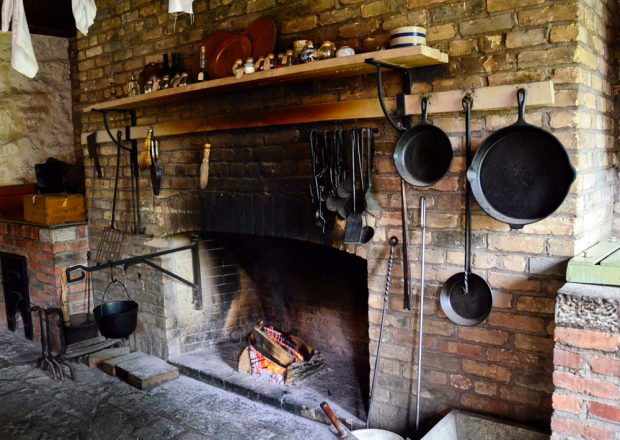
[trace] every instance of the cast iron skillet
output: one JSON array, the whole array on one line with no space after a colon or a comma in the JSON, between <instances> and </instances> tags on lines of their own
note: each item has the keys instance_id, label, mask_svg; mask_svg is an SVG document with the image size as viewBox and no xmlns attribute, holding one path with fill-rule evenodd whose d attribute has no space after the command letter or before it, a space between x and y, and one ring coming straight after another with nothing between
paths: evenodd
<instances>
[{"instance_id":1,"label":"cast iron skillet","mask_svg":"<svg viewBox=\"0 0 620 440\"><path fill-rule=\"evenodd\" d=\"M443 311L449 319L459 325L468 326L477 325L486 319L492 308L492 293L491 289L485 280L477 274L471 272L471 194L469 186L466 181L465 252L465 258L464 271L453 275L443 285L440 296L440 303ZM470 97L466 96L463 100L463 106L466 112L466 160L468 164L471 160L471 140L470 115L472 102Z\"/></svg>"},{"instance_id":2,"label":"cast iron skillet","mask_svg":"<svg viewBox=\"0 0 620 440\"><path fill-rule=\"evenodd\" d=\"M428 110L429 102L427 97L423 97L421 101L422 119L419 124L407 130L402 129L394 153L394 159L397 170L401 177L410 184L417 187L424 187L432 185L441 179L449 169L453 154L452 146L448 137L441 129L432 125L428 119Z\"/></svg>"},{"instance_id":3,"label":"cast iron skillet","mask_svg":"<svg viewBox=\"0 0 620 440\"><path fill-rule=\"evenodd\" d=\"M527 224L539 221L552 214L563 202L576 175L575 171L563 146L557 138L548 132L525 122L526 89L519 89L517 95L519 114L517 122L492 134L479 147L467 172L467 177L471 185L474 196L481 207L486 213L498 220L509 224L511 228L518 229Z\"/></svg>"}]
</instances>

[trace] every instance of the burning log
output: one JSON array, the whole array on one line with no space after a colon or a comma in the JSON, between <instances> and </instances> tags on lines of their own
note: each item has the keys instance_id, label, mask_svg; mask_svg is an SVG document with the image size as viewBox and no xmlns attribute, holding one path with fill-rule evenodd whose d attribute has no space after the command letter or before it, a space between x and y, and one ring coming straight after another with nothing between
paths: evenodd
<instances>
[{"instance_id":1,"label":"burning log","mask_svg":"<svg viewBox=\"0 0 620 440\"><path fill-rule=\"evenodd\" d=\"M238 371L256 376L263 380L278 384L291 384L307 377L320 369L324 366L324 360L318 351L299 338L282 331L272 326L265 327L261 322L253 330L248 339L248 346L242 350L238 360Z\"/></svg>"}]
</instances>

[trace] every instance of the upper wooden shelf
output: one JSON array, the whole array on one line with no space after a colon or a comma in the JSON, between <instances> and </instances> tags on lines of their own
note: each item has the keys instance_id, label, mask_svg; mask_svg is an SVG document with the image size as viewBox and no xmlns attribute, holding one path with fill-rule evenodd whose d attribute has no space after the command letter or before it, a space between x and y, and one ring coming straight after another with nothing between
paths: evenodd
<instances>
[{"instance_id":1,"label":"upper wooden shelf","mask_svg":"<svg viewBox=\"0 0 620 440\"><path fill-rule=\"evenodd\" d=\"M261 86L297 82L314 79L341 77L374 72L377 68L364 62L367 59L372 58L397 64L410 68L420 67L448 63L448 55L436 49L425 46L414 46L402 48L385 50L359 54L349 57L335 58L259 72L244 76L240 79L229 77L192 84L184 87L171 88L137 96L121 98L91 105L85 108L83 112L89 112L95 110L127 110L162 103L184 100L204 95L231 90Z\"/></svg>"}]
</instances>

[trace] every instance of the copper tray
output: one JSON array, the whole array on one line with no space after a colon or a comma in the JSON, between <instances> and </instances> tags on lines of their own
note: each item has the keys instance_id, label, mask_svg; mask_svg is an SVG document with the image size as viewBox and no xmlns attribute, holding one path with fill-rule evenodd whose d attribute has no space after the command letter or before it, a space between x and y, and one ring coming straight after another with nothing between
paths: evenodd
<instances>
[{"instance_id":1,"label":"copper tray","mask_svg":"<svg viewBox=\"0 0 620 440\"><path fill-rule=\"evenodd\" d=\"M237 59L244 60L252 54L252 44L246 35L232 35L221 42L217 47L213 55L207 62L208 66L207 69L211 79L233 76L232 67Z\"/></svg>"},{"instance_id":2,"label":"copper tray","mask_svg":"<svg viewBox=\"0 0 620 440\"><path fill-rule=\"evenodd\" d=\"M273 19L266 17L261 17L249 23L243 34L250 39L252 46L252 56L255 61L262 56L264 57L273 52L275 47L276 41L277 29Z\"/></svg>"},{"instance_id":3,"label":"copper tray","mask_svg":"<svg viewBox=\"0 0 620 440\"><path fill-rule=\"evenodd\" d=\"M205 47L205 53L207 62L206 66L208 71L209 64L209 60L212 59L218 46L225 40L230 37L234 35L232 32L224 30L216 30L208 35L200 44L197 51L197 55L195 58L194 70L196 74L200 71L200 47L203 46Z\"/></svg>"}]
</instances>

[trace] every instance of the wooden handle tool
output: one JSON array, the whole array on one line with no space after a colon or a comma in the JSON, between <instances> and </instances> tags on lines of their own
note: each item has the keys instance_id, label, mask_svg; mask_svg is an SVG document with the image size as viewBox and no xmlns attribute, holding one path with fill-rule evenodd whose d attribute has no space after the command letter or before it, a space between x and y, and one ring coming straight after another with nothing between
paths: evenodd
<instances>
[{"instance_id":1,"label":"wooden handle tool","mask_svg":"<svg viewBox=\"0 0 620 440\"><path fill-rule=\"evenodd\" d=\"M152 128L149 128L146 136L144 142L143 147L139 154L138 159L138 163L139 167L143 169L147 169L151 167L152 163L151 156L151 141L153 136L153 132Z\"/></svg>"},{"instance_id":2,"label":"wooden handle tool","mask_svg":"<svg viewBox=\"0 0 620 440\"><path fill-rule=\"evenodd\" d=\"M332 424L336 429L340 438L345 439L356 440L357 438L353 433L342 424L336 416L327 402L321 402L320 406L323 411L329 419Z\"/></svg>"},{"instance_id":3,"label":"wooden handle tool","mask_svg":"<svg viewBox=\"0 0 620 440\"><path fill-rule=\"evenodd\" d=\"M204 190L208 186L209 168L209 160L210 154L211 144L207 143L204 146L203 158L200 170L200 188Z\"/></svg>"}]
</instances>

